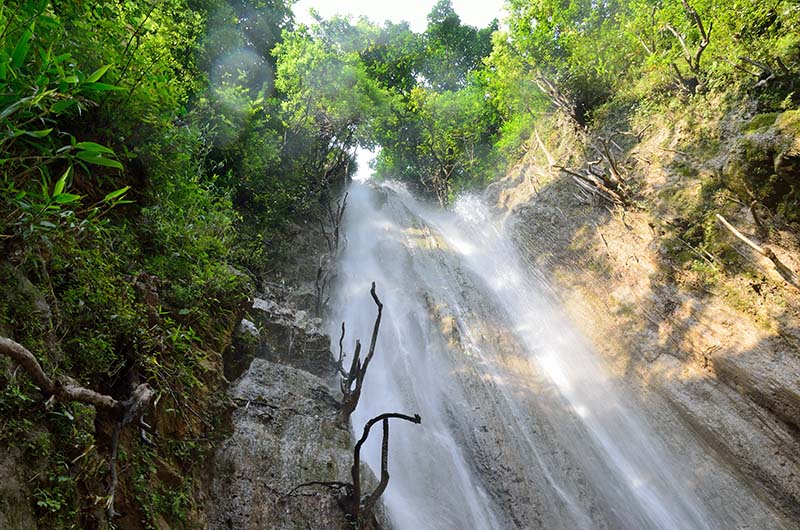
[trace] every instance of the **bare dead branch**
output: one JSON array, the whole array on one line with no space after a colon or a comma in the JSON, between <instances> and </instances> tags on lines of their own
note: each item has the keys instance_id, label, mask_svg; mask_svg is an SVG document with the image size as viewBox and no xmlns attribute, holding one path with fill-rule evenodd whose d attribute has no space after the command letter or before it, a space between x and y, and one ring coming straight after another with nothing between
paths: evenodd
<instances>
[{"instance_id":1,"label":"bare dead branch","mask_svg":"<svg viewBox=\"0 0 800 530\"><path fill-rule=\"evenodd\" d=\"M64 402L78 402L94 406L97 408L119 414L123 413L123 405L114 398L80 386L66 385L52 381L44 372L40 364L34 355L22 345L8 338L0 337L0 354L6 355L16 362L26 371L33 381L45 394L54 396L58 400Z\"/></svg>"},{"instance_id":2,"label":"bare dead branch","mask_svg":"<svg viewBox=\"0 0 800 530\"><path fill-rule=\"evenodd\" d=\"M576 183L585 190L593 194L601 197L613 204L622 205L627 204L627 201L618 193L610 188L596 175L591 172L587 174L583 174L563 166L557 165L553 167L571 176Z\"/></svg>"},{"instance_id":3,"label":"bare dead branch","mask_svg":"<svg viewBox=\"0 0 800 530\"><path fill-rule=\"evenodd\" d=\"M388 466L388 427L389 419L399 419L418 424L422 423L419 413L412 416L399 413L385 413L371 419L366 423L361 437L355 445L354 450L354 459L351 474L353 482L352 515L356 521L360 521L362 513L369 514L385 489L389 479ZM382 421L384 427L382 450L381 475L380 483L373 492L362 501L361 497L360 474L360 461L361 448L368 438L372 425Z\"/></svg>"},{"instance_id":4,"label":"bare dead branch","mask_svg":"<svg viewBox=\"0 0 800 530\"><path fill-rule=\"evenodd\" d=\"M693 67L691 56L692 57L684 38L682 34L675 29L672 25L668 24L665 27L675 36L682 48L684 55L684 59L692 70ZM677 67L673 62L673 66L677 69Z\"/></svg>"},{"instance_id":5,"label":"bare dead branch","mask_svg":"<svg viewBox=\"0 0 800 530\"><path fill-rule=\"evenodd\" d=\"M740 56L739 58L741 61L756 67L760 69L762 73L771 76L775 75L773 71L767 64L755 60L745 56Z\"/></svg>"},{"instance_id":6,"label":"bare dead branch","mask_svg":"<svg viewBox=\"0 0 800 530\"><path fill-rule=\"evenodd\" d=\"M315 313L317 316L321 316L323 308L326 302L327 298L325 295L326 289L328 288L330 277L330 269L328 265L328 261L329 256L325 255L321 255L315 281Z\"/></svg>"},{"instance_id":7,"label":"bare dead branch","mask_svg":"<svg viewBox=\"0 0 800 530\"><path fill-rule=\"evenodd\" d=\"M370 293L377 307L377 315L374 323L372 335L367 355L364 359L362 364L360 357L361 347L361 343L357 340L350 369L339 383L343 394L342 405L340 415L340 420L346 421L355 409L358 403L362 389L364 379L369 365L374 355L382 317L383 304L377 296L375 282L372 282Z\"/></svg>"},{"instance_id":8,"label":"bare dead branch","mask_svg":"<svg viewBox=\"0 0 800 530\"><path fill-rule=\"evenodd\" d=\"M152 400L155 394L154 390L148 384L142 384L135 389L130 397L122 403L124 413L122 417L116 422L112 436L111 454L109 460L109 466L111 478L111 483L109 489L107 504L107 512L110 520L117 516L114 506L115 495L118 482L116 463L118 451L119 437L122 429L128 424L133 423L141 428L147 424L140 421L143 414L146 408Z\"/></svg>"},{"instance_id":9,"label":"bare dead branch","mask_svg":"<svg viewBox=\"0 0 800 530\"><path fill-rule=\"evenodd\" d=\"M796 273L784 264L770 248L760 246L742 233L732 225L720 214L716 214L718 221L736 237L758 253L768 258L774 265L778 273L791 285L796 288L800 289L800 279Z\"/></svg>"},{"instance_id":10,"label":"bare dead branch","mask_svg":"<svg viewBox=\"0 0 800 530\"><path fill-rule=\"evenodd\" d=\"M115 492L118 482L116 463L121 428L130 423L139 424L139 420L156 393L147 383L138 386L127 400L121 402L112 397L87 388L73 385L64 385L51 379L43 370L35 356L23 346L8 338L0 337L0 353L9 357L20 365L28 374L39 389L47 395L51 395L57 400L63 402L78 402L93 406L97 409L108 412L116 419L112 438L109 462L110 484L106 507L110 519L118 516L114 509Z\"/></svg>"},{"instance_id":11,"label":"bare dead branch","mask_svg":"<svg viewBox=\"0 0 800 530\"><path fill-rule=\"evenodd\" d=\"M340 202L337 202L337 210L335 218L334 227L334 248L338 253L340 246L340 238L342 231L341 229L342 225L343 217L347 204L347 200L350 192L346 192Z\"/></svg>"},{"instance_id":12,"label":"bare dead branch","mask_svg":"<svg viewBox=\"0 0 800 530\"><path fill-rule=\"evenodd\" d=\"M665 26L677 39L681 47L684 59L687 64L694 79L687 79L681 74L680 70L676 64L672 62L672 66L675 71L679 84L686 90L692 93L697 92L703 86L701 66L701 58L703 53L710 43L710 37L713 30L713 22L709 22L707 30L698 12L689 4L688 0L681 0L682 5L692 23L697 29L700 34L700 40L697 44L697 49L693 54L687 44L684 36L675 28L669 24Z\"/></svg>"},{"instance_id":13,"label":"bare dead branch","mask_svg":"<svg viewBox=\"0 0 800 530\"><path fill-rule=\"evenodd\" d=\"M116 490L118 483L118 477L116 464L119 444L119 438L122 427L122 422L118 420L115 424L112 436L111 447L111 451L109 459L110 484L107 497L106 505L107 515L110 520L119 516L114 507Z\"/></svg>"},{"instance_id":14,"label":"bare dead branch","mask_svg":"<svg viewBox=\"0 0 800 530\"><path fill-rule=\"evenodd\" d=\"M565 115L577 123L576 112L576 104L570 96L565 94L549 79L543 74L539 72L534 79L534 81L539 89L550 99L551 103Z\"/></svg>"},{"instance_id":15,"label":"bare dead branch","mask_svg":"<svg viewBox=\"0 0 800 530\"><path fill-rule=\"evenodd\" d=\"M677 79L678 83L683 89L687 91L691 91L690 83L684 78L678 67L676 63L672 62L671 65L676 74Z\"/></svg>"},{"instance_id":16,"label":"bare dead branch","mask_svg":"<svg viewBox=\"0 0 800 530\"><path fill-rule=\"evenodd\" d=\"M354 446L351 473L352 483L337 481L310 481L295 486L286 493L275 492L282 498L302 496L296 492L303 488L317 486L323 487L334 492L338 496L344 491L344 495L339 497L339 503L349 517L354 528L361 530L368 530L374 528L374 509L379 499L386 489L390 477L388 470L389 436L389 420L394 419L400 419L416 424L421 424L421 418L419 414L412 416L399 413L385 413L371 419L365 424L362 435ZM361 491L361 450L369 435L372 427L378 422L382 423L383 431L382 436L381 467L379 483L370 494L362 498Z\"/></svg>"},{"instance_id":17,"label":"bare dead branch","mask_svg":"<svg viewBox=\"0 0 800 530\"><path fill-rule=\"evenodd\" d=\"M700 60L703 52L710 42L710 36L713 29L713 21L709 23L707 31L705 28L701 18L698 13L688 2L688 0L681 0L683 7L689 14L695 25L698 29L701 36L701 40L698 46L694 59L694 67L693 72L699 76L700 72Z\"/></svg>"},{"instance_id":18,"label":"bare dead branch","mask_svg":"<svg viewBox=\"0 0 800 530\"><path fill-rule=\"evenodd\" d=\"M339 341L339 352L337 361L336 365L337 369L343 378L347 378L348 374L344 369L343 364L344 359L343 344L344 339L346 331L344 320L341 325L341 335Z\"/></svg>"},{"instance_id":19,"label":"bare dead branch","mask_svg":"<svg viewBox=\"0 0 800 530\"><path fill-rule=\"evenodd\" d=\"M537 143L540 148L544 154L547 160L548 164L548 168L551 168L555 166L555 161L553 157L549 151L538 133L538 129L534 128L534 132Z\"/></svg>"},{"instance_id":20,"label":"bare dead branch","mask_svg":"<svg viewBox=\"0 0 800 530\"><path fill-rule=\"evenodd\" d=\"M776 57L775 59L779 67L783 72L786 76L792 76L793 74L780 57Z\"/></svg>"},{"instance_id":21,"label":"bare dead branch","mask_svg":"<svg viewBox=\"0 0 800 530\"><path fill-rule=\"evenodd\" d=\"M625 184L625 180L617 166L616 159L611 153L609 145L614 143L611 138L598 137L598 140L601 146L601 152L609 167L611 175L616 182ZM617 147L622 150L618 145Z\"/></svg>"},{"instance_id":22,"label":"bare dead branch","mask_svg":"<svg viewBox=\"0 0 800 530\"><path fill-rule=\"evenodd\" d=\"M609 140L613 141L614 136L631 137L635 138L637 143L642 141L643 138L646 131L650 129L654 124L650 123L638 131L634 131L616 130L610 135ZM614 143L614 145L621 151L625 152L618 144Z\"/></svg>"},{"instance_id":23,"label":"bare dead branch","mask_svg":"<svg viewBox=\"0 0 800 530\"><path fill-rule=\"evenodd\" d=\"M377 307L377 315L374 323L372 335L368 352L363 368L364 373L365 373L369 363L370 363L373 356L376 344L382 316L383 305L376 293L376 286L375 282L372 282L370 292L371 296ZM362 374L362 379L365 374Z\"/></svg>"},{"instance_id":24,"label":"bare dead branch","mask_svg":"<svg viewBox=\"0 0 800 530\"><path fill-rule=\"evenodd\" d=\"M735 62L724 56L718 56L718 58L730 65L734 68L746 74L757 77L761 77L761 72L757 71L753 71L748 69L744 67L739 63Z\"/></svg>"},{"instance_id":25,"label":"bare dead branch","mask_svg":"<svg viewBox=\"0 0 800 530\"><path fill-rule=\"evenodd\" d=\"M640 141L644 138L645 133L653 126L653 123L649 123L649 124L645 126L637 132L635 133L638 138L639 142Z\"/></svg>"},{"instance_id":26,"label":"bare dead branch","mask_svg":"<svg viewBox=\"0 0 800 530\"><path fill-rule=\"evenodd\" d=\"M647 45L640 35L636 34L635 33L635 37L645 50L648 55L652 55L653 54L653 50Z\"/></svg>"},{"instance_id":27,"label":"bare dead branch","mask_svg":"<svg viewBox=\"0 0 800 530\"><path fill-rule=\"evenodd\" d=\"M333 251L333 242L331 236L326 228L325 224L322 217L319 218L320 229L326 241L329 253Z\"/></svg>"},{"instance_id":28,"label":"bare dead branch","mask_svg":"<svg viewBox=\"0 0 800 530\"><path fill-rule=\"evenodd\" d=\"M381 464L381 474L378 485L372 493L364 500L363 504L365 510L371 510L374 506L387 487L390 476L388 470L388 454L389 432L389 419L385 417L382 421L382 426L383 430L382 437Z\"/></svg>"}]
</instances>

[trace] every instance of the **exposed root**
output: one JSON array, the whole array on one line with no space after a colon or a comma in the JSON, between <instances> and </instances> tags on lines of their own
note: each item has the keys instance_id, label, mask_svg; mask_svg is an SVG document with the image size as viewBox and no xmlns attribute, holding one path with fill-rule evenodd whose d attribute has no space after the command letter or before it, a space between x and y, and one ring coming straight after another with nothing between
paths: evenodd
<instances>
[{"instance_id":1,"label":"exposed root","mask_svg":"<svg viewBox=\"0 0 800 530\"><path fill-rule=\"evenodd\" d=\"M81 386L62 384L51 379L44 371L35 356L23 346L8 338L0 337L0 353L9 357L20 365L28 374L39 389L44 393L62 402L78 402L94 406L98 410L110 413L116 420L112 437L109 462L110 482L106 506L109 519L113 519L117 514L114 508L115 493L118 482L116 462L117 458L120 433L125 424L133 423L143 428L148 425L140 421L142 415L152 400L155 394L154 390L146 383L138 386L127 400L120 401L112 397Z\"/></svg>"}]
</instances>

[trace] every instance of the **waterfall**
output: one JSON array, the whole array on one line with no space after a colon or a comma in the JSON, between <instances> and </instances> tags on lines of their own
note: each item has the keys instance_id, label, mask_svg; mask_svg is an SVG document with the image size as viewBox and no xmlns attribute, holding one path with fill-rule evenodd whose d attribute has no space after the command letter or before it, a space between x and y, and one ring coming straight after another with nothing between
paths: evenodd
<instances>
[{"instance_id":1,"label":"waterfall","mask_svg":"<svg viewBox=\"0 0 800 530\"><path fill-rule=\"evenodd\" d=\"M667 442L658 435L623 384L609 376L585 339L571 328L543 279L523 261L482 203L476 198L461 199L450 212L426 206L396 184L353 183L343 226L346 240L332 297L330 335L338 338L342 320L348 325L344 351L352 352L355 339L367 340L376 314L368 289L373 280L385 307L381 331L358 408L351 417L357 434L368 419L386 411L421 414L421 426L398 422L392 425L389 450L390 481L383 500L395 530L538 529L723 530L750 524L760 502L726 472L699 473L682 452L684 443L694 451L702 450L694 439ZM375 471L380 469L379 435L367 444L364 459Z\"/></svg>"}]
</instances>

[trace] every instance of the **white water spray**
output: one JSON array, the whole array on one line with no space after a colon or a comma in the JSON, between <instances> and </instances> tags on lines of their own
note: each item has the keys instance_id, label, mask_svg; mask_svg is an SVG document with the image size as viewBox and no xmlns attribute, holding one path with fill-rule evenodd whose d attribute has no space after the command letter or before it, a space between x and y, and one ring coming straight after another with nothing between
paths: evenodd
<instances>
[{"instance_id":1,"label":"white water spray","mask_svg":"<svg viewBox=\"0 0 800 530\"><path fill-rule=\"evenodd\" d=\"M584 340L576 334L548 296L546 284L526 267L478 199L461 200L451 213L422 206L400 187L354 183L344 224L347 241L334 294L331 336L337 336L342 321L347 322L349 352L355 339L367 337L375 316L369 294L369 284L374 280L385 306L383 324L359 406L352 417L356 432L370 418L383 412L420 413L423 425L393 424L390 440L390 483L383 500L396 530L536 529L723 530L748 521L748 508L758 504L744 487L725 510L710 509L704 482L657 436L628 397L608 375ZM376 470L381 466L378 439L368 442L364 459Z\"/></svg>"}]
</instances>

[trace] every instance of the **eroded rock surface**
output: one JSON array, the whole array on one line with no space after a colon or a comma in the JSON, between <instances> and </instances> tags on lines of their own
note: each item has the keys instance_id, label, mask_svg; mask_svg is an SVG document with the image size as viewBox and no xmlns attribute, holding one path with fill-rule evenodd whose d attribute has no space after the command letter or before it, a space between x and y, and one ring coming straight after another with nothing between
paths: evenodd
<instances>
[{"instance_id":1,"label":"eroded rock surface","mask_svg":"<svg viewBox=\"0 0 800 530\"><path fill-rule=\"evenodd\" d=\"M233 415L234 433L218 449L211 464L212 482L209 489L208 526L210 530L236 530L343 529L350 528L334 494L326 488L306 487L291 491L300 484L315 481L348 481L352 459L351 440L347 427L336 421L337 403L332 392L320 378L298 369L257 358L230 390L229 394L237 407Z\"/></svg>"},{"instance_id":2,"label":"eroded rock surface","mask_svg":"<svg viewBox=\"0 0 800 530\"><path fill-rule=\"evenodd\" d=\"M549 166L541 150L532 150L521 165L487 191L488 199L508 215L513 237L524 255L549 281L566 311L603 356L612 374L638 390L651 422L665 438L686 427L735 474L743 478L756 493L784 515L790 528L800 527L800 369L798 293L778 275L772 263L721 232L722 249L734 247L748 259L749 275L727 274L722 263L712 263L705 272L682 267L675 256L692 250L672 233L682 221L685 190L700 189L705 174L719 171L732 176L728 162L738 153L732 147L726 156L704 163L671 160L677 155L662 146L676 146L682 125L678 123L671 132L659 127L636 148L637 156L649 162L638 178L645 210L610 210L576 193L574 185ZM770 241L782 260L797 271L796 237L775 229ZM557 160L576 158L574 146L585 140L568 131L562 137L549 139L547 148ZM759 233L748 211L744 208L734 222L749 234ZM688 179L686 166L700 176ZM743 141L732 134L731 144ZM699 459L694 465L705 467Z\"/></svg>"},{"instance_id":3,"label":"eroded rock surface","mask_svg":"<svg viewBox=\"0 0 800 530\"><path fill-rule=\"evenodd\" d=\"M30 503L28 499L30 492L25 480L20 475L20 470L26 468L21 460L22 456L18 448L5 448L0 451L0 528L7 530L31 530L38 527L30 507Z\"/></svg>"}]
</instances>

